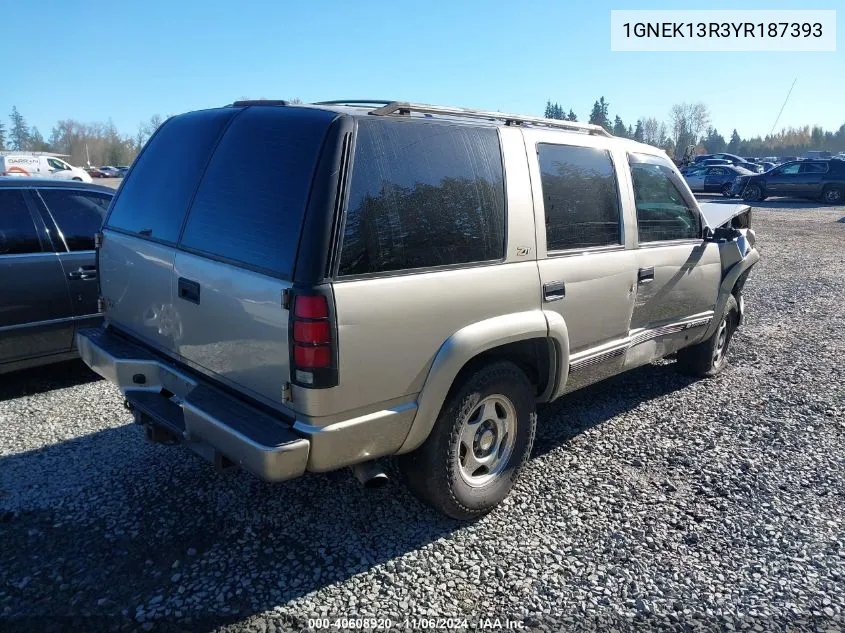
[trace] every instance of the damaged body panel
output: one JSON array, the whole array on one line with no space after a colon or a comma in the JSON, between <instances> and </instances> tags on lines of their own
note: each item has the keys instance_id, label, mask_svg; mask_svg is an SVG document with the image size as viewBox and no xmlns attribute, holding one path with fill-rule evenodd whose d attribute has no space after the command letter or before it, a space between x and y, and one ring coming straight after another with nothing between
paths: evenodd
<instances>
[{"instance_id":1,"label":"damaged body panel","mask_svg":"<svg viewBox=\"0 0 845 633\"><path fill-rule=\"evenodd\" d=\"M709 240L718 244L722 268L722 280L720 284L715 310L715 314L721 314L729 297L733 294L737 302L739 313L738 325L742 324L744 313L744 302L742 296L742 290L751 268L759 261L760 256L755 247L756 237L751 225L751 206L744 204L700 203L699 208L709 230ZM711 336L719 324L715 319L708 328L703 338Z\"/></svg>"}]
</instances>

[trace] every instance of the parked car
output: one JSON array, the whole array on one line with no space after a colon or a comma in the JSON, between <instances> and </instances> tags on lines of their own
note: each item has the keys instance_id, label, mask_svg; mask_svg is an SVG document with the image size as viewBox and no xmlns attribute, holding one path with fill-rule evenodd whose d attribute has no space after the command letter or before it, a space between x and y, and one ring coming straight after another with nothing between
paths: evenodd
<instances>
[{"instance_id":1,"label":"parked car","mask_svg":"<svg viewBox=\"0 0 845 633\"><path fill-rule=\"evenodd\" d=\"M91 183L93 179L84 169L72 166L58 157L40 154L22 152L0 154L0 176L53 178L59 180L68 180Z\"/></svg>"},{"instance_id":2,"label":"parked car","mask_svg":"<svg viewBox=\"0 0 845 633\"><path fill-rule=\"evenodd\" d=\"M74 334L77 330L100 324L101 318L97 305L97 276L93 236L99 229L114 191L108 188L82 183L30 178L0 178L0 276L3 280L0 315L0 373L77 357Z\"/></svg>"},{"instance_id":3,"label":"parked car","mask_svg":"<svg viewBox=\"0 0 845 633\"><path fill-rule=\"evenodd\" d=\"M86 167L85 170L92 178L105 178L106 174L96 167Z\"/></svg>"},{"instance_id":4,"label":"parked car","mask_svg":"<svg viewBox=\"0 0 845 633\"><path fill-rule=\"evenodd\" d=\"M395 454L413 493L445 514L464 519L479 516L502 501L531 453L536 421L534 405L677 351L679 368L698 376L714 375L725 367L728 344L743 315L742 288L758 256L747 205L711 204L719 223L708 220L671 160L660 149L608 135L601 127L581 123L395 102L379 106L247 101L169 118L147 143L118 193L98 241L105 326L81 331L77 339L86 364L118 385L152 441L181 441L222 466L237 465L272 482L351 465L364 482L383 475L375 458Z\"/></svg>"},{"instance_id":5,"label":"parked car","mask_svg":"<svg viewBox=\"0 0 845 633\"><path fill-rule=\"evenodd\" d=\"M98 169L104 174L104 177L111 178L119 178L123 175L119 169L115 167L111 166L103 166Z\"/></svg>"},{"instance_id":6,"label":"parked car","mask_svg":"<svg viewBox=\"0 0 845 633\"><path fill-rule=\"evenodd\" d=\"M763 173L772 169L777 166L774 162L764 161L758 164L764 169L761 173Z\"/></svg>"},{"instance_id":7,"label":"parked car","mask_svg":"<svg viewBox=\"0 0 845 633\"><path fill-rule=\"evenodd\" d=\"M732 165L712 166L696 166L684 173L684 179L693 192L720 193L726 197L730 197L732 193L734 180L738 177L752 175L750 171L741 167L736 167Z\"/></svg>"},{"instance_id":8,"label":"parked car","mask_svg":"<svg viewBox=\"0 0 845 633\"><path fill-rule=\"evenodd\" d=\"M829 204L842 204L845 199L845 162L833 159L825 160L809 160L805 159L784 164L763 174L738 177L734 183L732 194L741 196L745 201L760 201L772 196L786 196L821 200Z\"/></svg>"}]
</instances>

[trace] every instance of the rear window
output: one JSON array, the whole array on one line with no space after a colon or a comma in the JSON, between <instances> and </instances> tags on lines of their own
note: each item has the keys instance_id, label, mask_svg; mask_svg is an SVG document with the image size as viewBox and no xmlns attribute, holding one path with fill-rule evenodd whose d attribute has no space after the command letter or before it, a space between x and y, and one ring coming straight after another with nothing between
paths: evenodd
<instances>
[{"instance_id":1,"label":"rear window","mask_svg":"<svg viewBox=\"0 0 845 633\"><path fill-rule=\"evenodd\" d=\"M411 121L363 119L359 123L339 270L339 275L354 275L496 260L505 256L505 208L502 157L496 129Z\"/></svg>"},{"instance_id":2,"label":"rear window","mask_svg":"<svg viewBox=\"0 0 845 633\"><path fill-rule=\"evenodd\" d=\"M194 112L169 119L150 140L136 162L129 176L123 184L107 221L108 226L171 243L176 242L189 204L211 153L225 124L239 110L229 108Z\"/></svg>"},{"instance_id":3,"label":"rear window","mask_svg":"<svg viewBox=\"0 0 845 633\"><path fill-rule=\"evenodd\" d=\"M307 108L251 107L235 118L222 139L209 164L190 211L180 247L261 269L283 277L291 275L313 174L327 129L336 115L331 112Z\"/></svg>"}]
</instances>

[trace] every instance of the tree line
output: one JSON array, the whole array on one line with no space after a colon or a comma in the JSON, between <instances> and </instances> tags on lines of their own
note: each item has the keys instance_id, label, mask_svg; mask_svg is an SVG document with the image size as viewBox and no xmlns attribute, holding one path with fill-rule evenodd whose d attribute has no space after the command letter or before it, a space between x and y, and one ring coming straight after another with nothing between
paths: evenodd
<instances>
[{"instance_id":1,"label":"tree line","mask_svg":"<svg viewBox=\"0 0 845 633\"><path fill-rule=\"evenodd\" d=\"M662 148L671 156L681 158L689 146L694 146L696 153L712 153L727 152L745 156L780 156L799 155L808 150L839 152L845 151L845 123L834 131L808 125L798 128L785 128L779 132L761 137L742 138L735 128L726 140L710 123L709 110L704 103L678 103L670 108L667 122L652 116L642 117L627 125L617 113L611 121L609 103L603 96L594 102L588 118L589 123L601 126L613 134ZM85 123L72 119L58 120L46 140L37 127L28 125L23 115L13 105L8 126L0 119L0 150L52 152L69 156L68 162L77 165L129 165L151 135L167 117L156 114L139 123L137 131L131 135L121 134L110 119L104 123ZM579 121L574 111L548 99L544 117L558 120ZM294 104L302 101L292 98Z\"/></svg>"},{"instance_id":2,"label":"tree line","mask_svg":"<svg viewBox=\"0 0 845 633\"><path fill-rule=\"evenodd\" d=\"M137 132L133 135L121 134L110 119L104 123L84 123L71 119L60 120L53 127L46 140L37 127L28 125L23 116L14 105L9 116L10 124L8 128L0 120L0 149L19 151L50 152L68 156L68 162L75 165L109 165L129 165L151 135L161 124L165 118L157 114L139 124Z\"/></svg>"},{"instance_id":3,"label":"tree line","mask_svg":"<svg viewBox=\"0 0 845 633\"><path fill-rule=\"evenodd\" d=\"M845 123L835 131L825 130L819 126L790 127L773 134L744 138L734 128L727 141L710 122L709 110L704 103L678 103L670 108L667 122L654 117L644 117L637 119L636 123L626 125L618 114L611 121L608 103L603 96L594 103L587 122L602 127L616 136L628 138L664 149L671 156L682 158L688 147L693 146L696 153L717 153L726 152L744 156L780 156L801 155L804 151L815 150L835 152L845 151ZM561 120L579 121L572 108L568 111L558 103L547 100L544 117Z\"/></svg>"}]
</instances>

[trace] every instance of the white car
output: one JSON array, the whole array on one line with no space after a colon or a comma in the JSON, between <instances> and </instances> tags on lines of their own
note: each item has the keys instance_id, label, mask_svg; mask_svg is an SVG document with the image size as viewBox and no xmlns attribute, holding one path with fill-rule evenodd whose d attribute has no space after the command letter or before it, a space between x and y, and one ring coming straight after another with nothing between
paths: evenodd
<instances>
[{"instance_id":1,"label":"white car","mask_svg":"<svg viewBox=\"0 0 845 633\"><path fill-rule=\"evenodd\" d=\"M22 153L10 153L0 156L0 176L29 176L45 178L54 178L62 180L70 180L91 183L92 179L88 173L81 168L72 166L58 157L46 155Z\"/></svg>"}]
</instances>

